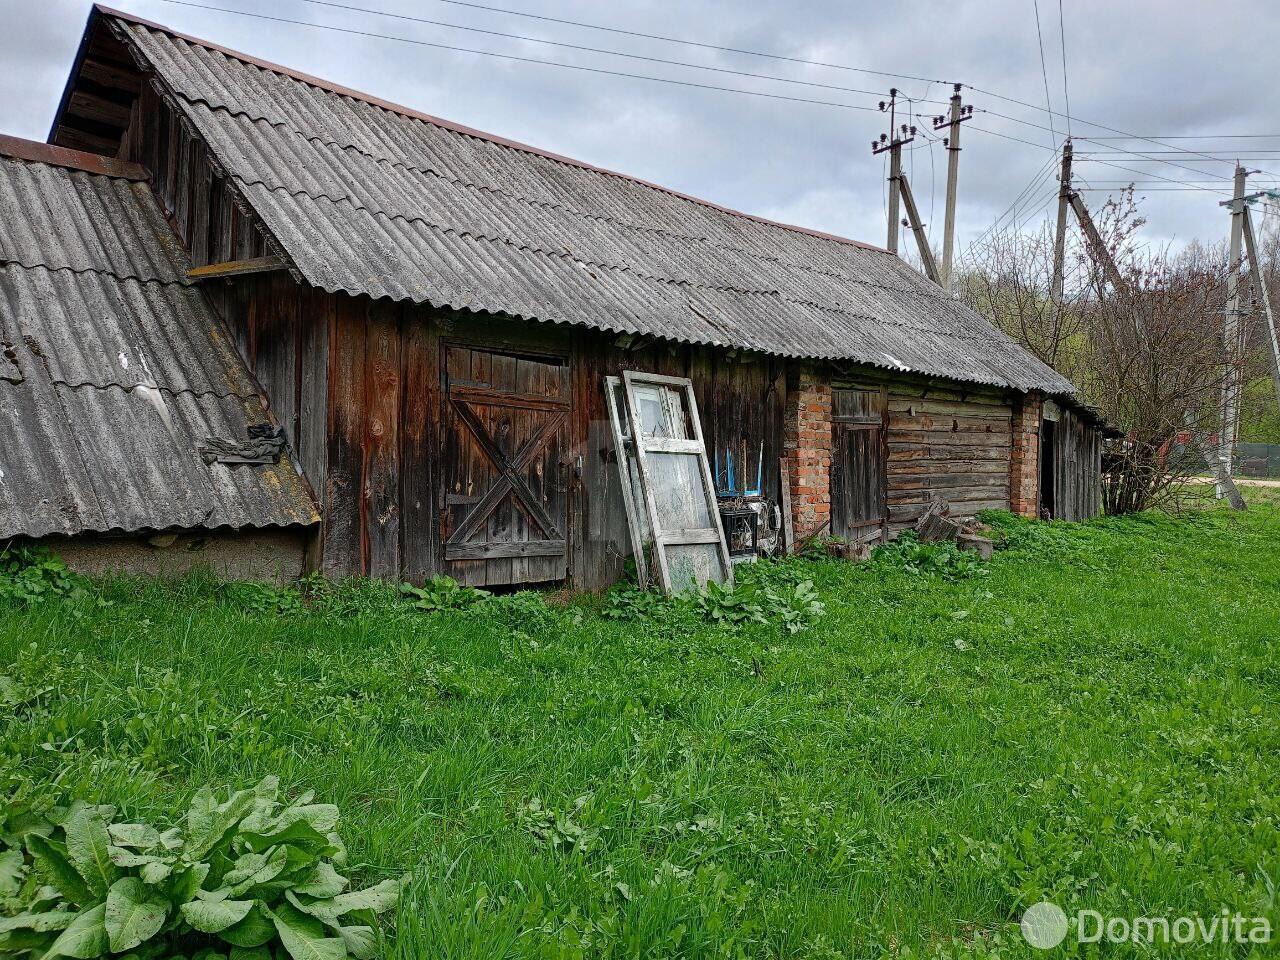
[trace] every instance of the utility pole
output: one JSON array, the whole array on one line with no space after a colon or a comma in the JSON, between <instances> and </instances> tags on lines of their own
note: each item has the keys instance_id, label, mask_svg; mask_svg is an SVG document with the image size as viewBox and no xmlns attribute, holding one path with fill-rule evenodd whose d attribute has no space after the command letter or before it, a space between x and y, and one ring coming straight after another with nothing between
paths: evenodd
<instances>
[{"instance_id":1,"label":"utility pole","mask_svg":"<svg viewBox=\"0 0 1280 960\"><path fill-rule=\"evenodd\" d=\"M1060 187L1055 238L1050 296L1051 321L1056 325L1063 298L1065 247L1068 214L1072 193L1072 168L1073 148L1071 140L1067 139L1063 146L1060 173Z\"/></svg>"},{"instance_id":2,"label":"utility pole","mask_svg":"<svg viewBox=\"0 0 1280 960\"><path fill-rule=\"evenodd\" d=\"M908 180L902 170L901 157L902 147L914 140L918 128L904 124L896 126L896 103L897 89L890 90L890 100L880 102L880 109L890 114L890 131L871 143L873 155L890 152L888 231L887 249L896 255L899 248L899 225L909 225L915 238L925 272L932 282L941 283L935 259ZM900 204L906 207L907 218L900 221Z\"/></svg>"},{"instance_id":3,"label":"utility pole","mask_svg":"<svg viewBox=\"0 0 1280 960\"><path fill-rule=\"evenodd\" d=\"M1231 203L1231 226L1229 250L1229 272L1227 278L1227 303L1224 326L1224 352L1225 366L1221 402L1219 444L1218 455L1223 467L1223 474L1229 478L1233 471L1233 457L1239 412L1240 390L1240 372L1238 364L1241 342L1240 328L1239 283L1244 222L1245 196L1248 172L1243 166L1237 165L1234 177L1233 197ZM1225 494L1220 483L1218 487L1219 499Z\"/></svg>"},{"instance_id":4,"label":"utility pole","mask_svg":"<svg viewBox=\"0 0 1280 960\"><path fill-rule=\"evenodd\" d=\"M1272 302L1267 286L1263 261L1259 258L1257 243L1253 225L1252 213L1246 204L1243 211L1243 229L1246 250L1250 264L1251 277L1263 304L1266 328L1266 338L1269 350L1271 372L1277 399L1280 403L1280 334L1277 330Z\"/></svg>"},{"instance_id":5,"label":"utility pole","mask_svg":"<svg viewBox=\"0 0 1280 960\"><path fill-rule=\"evenodd\" d=\"M900 175L901 196L907 212L907 221L912 229L927 277L933 282L941 284L935 259L906 175Z\"/></svg>"},{"instance_id":6,"label":"utility pole","mask_svg":"<svg viewBox=\"0 0 1280 960\"><path fill-rule=\"evenodd\" d=\"M879 141L872 141L872 155L890 152L887 249L894 254L898 253L899 242L901 179L901 150L904 145L913 141L916 128L902 124L899 131L896 120L896 104L897 88L890 88L890 100L879 102L880 111L888 111L890 119L889 134L881 134Z\"/></svg>"},{"instance_id":7,"label":"utility pole","mask_svg":"<svg viewBox=\"0 0 1280 960\"><path fill-rule=\"evenodd\" d=\"M938 116L934 118L933 126L935 130L949 129L948 135L943 141L948 153L948 168L942 265L940 275L940 285L948 292L952 292L954 243L960 145L960 123L972 116L973 107L963 105L960 92L962 84L956 83L950 102L949 117Z\"/></svg>"}]
</instances>

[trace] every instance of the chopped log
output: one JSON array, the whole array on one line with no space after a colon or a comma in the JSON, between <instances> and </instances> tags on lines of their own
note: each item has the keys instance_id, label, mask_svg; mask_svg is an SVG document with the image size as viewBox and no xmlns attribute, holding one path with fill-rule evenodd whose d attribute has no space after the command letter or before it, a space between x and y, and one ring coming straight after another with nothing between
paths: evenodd
<instances>
[{"instance_id":1,"label":"chopped log","mask_svg":"<svg viewBox=\"0 0 1280 960\"><path fill-rule=\"evenodd\" d=\"M914 528L920 541L924 543L955 540L961 529L960 525L948 517L949 506L941 500L934 500L928 506L915 524Z\"/></svg>"}]
</instances>

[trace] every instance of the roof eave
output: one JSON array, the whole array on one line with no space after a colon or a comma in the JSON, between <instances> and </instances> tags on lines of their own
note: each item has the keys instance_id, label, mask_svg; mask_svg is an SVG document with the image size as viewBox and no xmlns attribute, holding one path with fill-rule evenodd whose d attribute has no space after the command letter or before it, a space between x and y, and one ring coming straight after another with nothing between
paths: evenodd
<instances>
[{"instance_id":1,"label":"roof eave","mask_svg":"<svg viewBox=\"0 0 1280 960\"><path fill-rule=\"evenodd\" d=\"M96 3L90 10L74 57L46 139L48 143L52 144L67 108L84 60L92 31L102 13L108 11Z\"/></svg>"}]
</instances>

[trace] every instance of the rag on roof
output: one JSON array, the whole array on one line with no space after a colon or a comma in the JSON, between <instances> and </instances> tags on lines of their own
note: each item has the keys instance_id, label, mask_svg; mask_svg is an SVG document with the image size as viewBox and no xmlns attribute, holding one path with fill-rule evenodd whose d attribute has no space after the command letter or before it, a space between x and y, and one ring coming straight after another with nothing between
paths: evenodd
<instances>
[{"instance_id":1,"label":"rag on roof","mask_svg":"<svg viewBox=\"0 0 1280 960\"><path fill-rule=\"evenodd\" d=\"M1063 395L1075 392L1070 382L893 255L876 248L748 216L623 176L388 105L123 15L101 13L211 148L213 158L274 238L297 275L323 290L427 304L793 357L848 361L966 381Z\"/></svg>"}]
</instances>

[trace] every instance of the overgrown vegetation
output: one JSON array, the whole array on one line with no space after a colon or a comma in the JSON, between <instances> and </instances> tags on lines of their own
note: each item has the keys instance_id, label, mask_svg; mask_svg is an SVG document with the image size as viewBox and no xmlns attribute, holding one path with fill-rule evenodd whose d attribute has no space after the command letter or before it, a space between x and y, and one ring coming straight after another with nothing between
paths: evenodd
<instances>
[{"instance_id":1,"label":"overgrown vegetation","mask_svg":"<svg viewBox=\"0 0 1280 960\"><path fill-rule=\"evenodd\" d=\"M127 954L136 960L152 957L251 960L339 960L350 957L367 960L379 952L377 916L395 905L402 883L392 879L363 890L347 890L349 880L337 871L346 865L346 848L337 832L338 807L314 802L310 792L287 805L278 800L278 781L269 776L252 788L233 792L221 801L208 786L197 791L181 825L161 830L145 823L118 821L115 806L73 802L70 806L26 807L23 795L41 792L22 779L6 804L0 846L0 955L27 958L73 957L83 960Z\"/></svg>"},{"instance_id":2,"label":"overgrown vegetation","mask_svg":"<svg viewBox=\"0 0 1280 960\"><path fill-rule=\"evenodd\" d=\"M0 634L0 779L28 782L25 804L72 797L117 807L122 822L172 824L204 783L250 784L277 773L289 795L315 790L342 809L349 863L338 871L373 886L412 871L385 951L397 957L781 957L1032 956L1015 928L1022 910L1041 899L1110 916L1217 915L1224 906L1280 924L1274 890L1280 882L1280 682L1275 651L1280 621L1280 499L1268 491L1245 513L1142 514L1067 526L988 516L1007 545L976 573L903 547L865 564L807 558L740 570L743 591L795 596L807 580L825 609L794 634L778 623L710 621L698 604L618 592L558 606L530 593L487 598L462 611L422 612L392 585L308 584L301 592L234 589L196 578L171 585L124 579L37 601L5 601ZM1107 956L1148 956L1160 950L1116 947ZM643 611L609 615L629 595Z\"/></svg>"}]
</instances>

